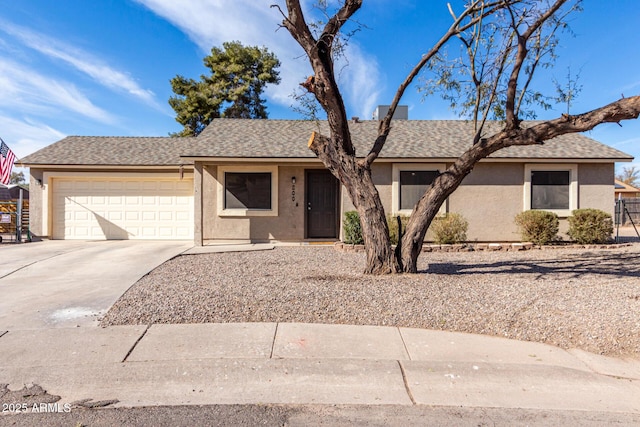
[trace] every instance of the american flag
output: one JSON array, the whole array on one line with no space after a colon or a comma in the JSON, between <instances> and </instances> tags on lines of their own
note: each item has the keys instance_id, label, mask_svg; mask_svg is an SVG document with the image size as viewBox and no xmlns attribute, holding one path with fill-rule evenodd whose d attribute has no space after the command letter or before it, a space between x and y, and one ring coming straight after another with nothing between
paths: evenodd
<instances>
[{"instance_id":1,"label":"american flag","mask_svg":"<svg viewBox=\"0 0 640 427\"><path fill-rule=\"evenodd\" d=\"M10 184L10 178L13 165L15 159L15 155L0 137L0 183L6 185Z\"/></svg>"}]
</instances>

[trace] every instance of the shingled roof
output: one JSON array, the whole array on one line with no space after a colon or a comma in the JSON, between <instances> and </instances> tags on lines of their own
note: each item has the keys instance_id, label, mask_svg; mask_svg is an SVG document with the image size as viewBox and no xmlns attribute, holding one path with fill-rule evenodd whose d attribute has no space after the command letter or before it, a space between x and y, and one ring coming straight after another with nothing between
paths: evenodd
<instances>
[{"instance_id":1,"label":"shingled roof","mask_svg":"<svg viewBox=\"0 0 640 427\"><path fill-rule=\"evenodd\" d=\"M329 135L328 123L324 122L274 120L215 119L183 153L183 157L240 158L312 158L316 156L307 148L308 139L314 130ZM392 123L392 129L379 158L401 159L406 158L433 158L446 159L459 157L470 144L474 135L472 122L459 120L397 120ZM568 134L551 140L540 146L509 147L494 154L492 158L515 159L519 158L562 159L593 159L630 160L634 157L580 134ZM358 156L366 155L377 135L378 121L373 121L350 122L352 138Z\"/></svg>"},{"instance_id":2,"label":"shingled roof","mask_svg":"<svg viewBox=\"0 0 640 427\"><path fill-rule=\"evenodd\" d=\"M22 159L18 163L26 166L49 165L140 166L177 166L198 158L295 159L312 159L316 157L307 147L307 142L313 130L329 135L327 122L289 120L215 119L197 138L107 137L91 137L69 136ZM469 146L473 133L471 121L439 121L399 120L392 123L392 130L381 154L380 159L422 159L426 158L449 159L457 158ZM634 157L580 134L569 134L548 141L541 146L510 147L494 154L490 158L511 159L545 159L630 161ZM378 121L350 122L353 141L359 156L364 156L376 138Z\"/></svg>"},{"instance_id":3,"label":"shingled roof","mask_svg":"<svg viewBox=\"0 0 640 427\"><path fill-rule=\"evenodd\" d=\"M104 166L177 166L188 162L180 157L181 152L187 151L187 147L196 138L144 137L107 137L69 136L21 159L16 163L27 166L48 165L65 165L76 166L81 165Z\"/></svg>"}]
</instances>

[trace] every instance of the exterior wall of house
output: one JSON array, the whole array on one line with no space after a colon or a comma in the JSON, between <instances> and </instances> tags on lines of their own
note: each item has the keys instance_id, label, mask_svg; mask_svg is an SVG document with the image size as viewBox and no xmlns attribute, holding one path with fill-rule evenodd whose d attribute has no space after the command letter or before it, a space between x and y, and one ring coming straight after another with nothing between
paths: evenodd
<instances>
[{"instance_id":1,"label":"exterior wall of house","mask_svg":"<svg viewBox=\"0 0 640 427\"><path fill-rule=\"evenodd\" d=\"M612 200L611 196L613 192L613 178L615 174L614 164L611 163L607 164L579 164L579 208L593 208L602 210L613 216L615 209L615 200Z\"/></svg>"},{"instance_id":2,"label":"exterior wall of house","mask_svg":"<svg viewBox=\"0 0 640 427\"><path fill-rule=\"evenodd\" d=\"M277 168L277 216L220 216L218 210L218 165L198 165L196 167L194 196L195 212L194 240L198 244L206 240L251 241L290 241L297 242L305 240L305 170L322 166L300 164L282 165L268 164L264 166ZM524 209L524 198L525 164L504 162L488 163L483 162L478 165L446 203L446 212L461 213L469 221L468 240L473 241L518 241L519 237L513 218ZM614 174L614 165L610 163L582 163L577 165L578 175L578 208L598 208L613 215L614 205L612 198L612 178ZM30 168L30 224L33 235L46 237L43 225L47 219L43 217L45 210L47 184L44 180L46 170ZM393 163L379 162L373 165L372 173L386 211L393 212ZM343 213L355 209L343 187L340 199L340 224L343 218ZM566 218L561 218L561 234L565 234L568 227ZM293 176L297 182L292 183ZM199 193L203 196L200 202Z\"/></svg>"},{"instance_id":3,"label":"exterior wall of house","mask_svg":"<svg viewBox=\"0 0 640 427\"><path fill-rule=\"evenodd\" d=\"M314 168L300 165L284 166L277 166L278 195L277 200L277 216L220 216L218 207L219 165L208 164L203 166L202 191L203 196L202 205L202 235L203 241L219 240L244 242L248 241L259 242L275 240L280 241L301 241L305 239L305 201L304 197L305 179L305 169ZM295 184L291 183L293 177L297 178ZM267 164L260 166L275 166Z\"/></svg>"},{"instance_id":4,"label":"exterior wall of house","mask_svg":"<svg viewBox=\"0 0 640 427\"><path fill-rule=\"evenodd\" d=\"M43 231L42 227L43 221L43 189L41 185L43 178L43 170L40 169L30 168L30 183L29 187L30 191L29 219L30 223L29 227L33 236L36 237L43 236Z\"/></svg>"},{"instance_id":5,"label":"exterior wall of house","mask_svg":"<svg viewBox=\"0 0 640 427\"><path fill-rule=\"evenodd\" d=\"M220 197L218 176L220 167L250 167L249 164L229 166L207 165L202 166L202 241L290 241L297 242L305 240L305 169L322 166L259 164L263 167L275 167L277 171L278 191L277 214L269 216L230 216L220 215L218 197ZM520 237L514 221L515 216L526 209L525 176L532 167L548 167L549 165L530 163L494 162L480 162L446 202L443 212L461 213L469 221L468 241L519 241ZM612 191L613 164L596 163L575 165L553 164L561 169L565 166L577 170L577 192L575 196L577 208L597 208L613 214ZM393 194L394 164L379 161L372 167L372 174L386 211L390 213L396 211L392 203L398 203ZM355 209L343 187L340 199L340 235L344 212ZM561 215L560 234L567 240L566 231L568 227L567 215ZM431 240L428 232L426 240ZM292 183L293 176L297 182Z\"/></svg>"},{"instance_id":6,"label":"exterior wall of house","mask_svg":"<svg viewBox=\"0 0 640 427\"><path fill-rule=\"evenodd\" d=\"M515 216L525 210L525 163L497 162L493 163L483 162L478 164L470 175L466 177L458 189L449 197L442 212L459 213L470 223L467 235L469 241L489 242L496 241L520 241L520 236L514 221ZM577 208L597 208L613 215L614 204L611 203L613 164L594 163L590 164L578 164ZM392 203L392 164L374 164L372 172L386 211L390 213L394 211ZM568 226L567 215L560 215L560 234L566 241ZM355 209L343 190L343 212ZM428 232L425 240L429 241L433 238ZM557 164L561 169L565 164Z\"/></svg>"},{"instance_id":7,"label":"exterior wall of house","mask_svg":"<svg viewBox=\"0 0 640 427\"><path fill-rule=\"evenodd\" d=\"M467 235L469 241L518 241L519 237L517 229L513 221L514 217L523 210L524 165L520 163L479 163L470 174L465 178L460 186L449 198L447 212L462 214L469 224Z\"/></svg>"}]
</instances>

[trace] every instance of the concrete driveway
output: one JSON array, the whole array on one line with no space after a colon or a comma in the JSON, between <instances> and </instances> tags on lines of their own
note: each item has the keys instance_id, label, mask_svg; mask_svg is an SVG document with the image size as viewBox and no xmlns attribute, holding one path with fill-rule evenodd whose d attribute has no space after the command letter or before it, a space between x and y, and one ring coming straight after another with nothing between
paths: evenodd
<instances>
[{"instance_id":1,"label":"concrete driveway","mask_svg":"<svg viewBox=\"0 0 640 427\"><path fill-rule=\"evenodd\" d=\"M0 246L0 330L85 326L97 326L98 320L129 287L155 267L193 246L192 242L180 241L45 241L30 243Z\"/></svg>"}]
</instances>

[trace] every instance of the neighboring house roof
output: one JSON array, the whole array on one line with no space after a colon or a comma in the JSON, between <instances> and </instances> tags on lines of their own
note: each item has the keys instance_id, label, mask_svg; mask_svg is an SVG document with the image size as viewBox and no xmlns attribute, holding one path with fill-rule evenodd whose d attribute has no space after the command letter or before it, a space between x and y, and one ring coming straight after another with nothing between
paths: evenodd
<instances>
[{"instance_id":1,"label":"neighboring house roof","mask_svg":"<svg viewBox=\"0 0 640 427\"><path fill-rule=\"evenodd\" d=\"M615 179L614 184L615 192L618 193L640 193L640 189L637 188L631 185L617 179Z\"/></svg>"},{"instance_id":2,"label":"neighboring house roof","mask_svg":"<svg viewBox=\"0 0 640 427\"><path fill-rule=\"evenodd\" d=\"M193 159L201 158L312 159L316 156L308 149L307 142L313 130L329 135L327 122L285 120L215 119L197 138L104 137L67 137L20 160L18 164L26 166L48 165L141 166L179 165ZM393 159L456 158L469 146L473 133L472 122L457 120L420 121L416 120L397 120L392 123L392 130L379 158ZM631 161L632 156L598 142L581 134L569 134L551 140L542 145L507 148L494 154L490 158L515 159L605 159L613 161ZM378 121L349 122L358 156L366 155L377 135Z\"/></svg>"},{"instance_id":3,"label":"neighboring house roof","mask_svg":"<svg viewBox=\"0 0 640 427\"><path fill-rule=\"evenodd\" d=\"M20 195L20 191L22 188L22 196L24 200L30 199L29 198L29 192L28 188L24 187L20 184L15 184L13 185L9 185L8 188L10 194L12 199L19 199Z\"/></svg>"},{"instance_id":4,"label":"neighboring house roof","mask_svg":"<svg viewBox=\"0 0 640 427\"><path fill-rule=\"evenodd\" d=\"M177 166L187 162L179 156L195 138L147 137L107 137L69 136L17 161L18 165L32 166L43 165L81 165L104 166Z\"/></svg>"},{"instance_id":5,"label":"neighboring house roof","mask_svg":"<svg viewBox=\"0 0 640 427\"><path fill-rule=\"evenodd\" d=\"M12 199L11 194L8 187L4 186L5 185L0 184L0 201L5 201L10 200Z\"/></svg>"}]
</instances>

